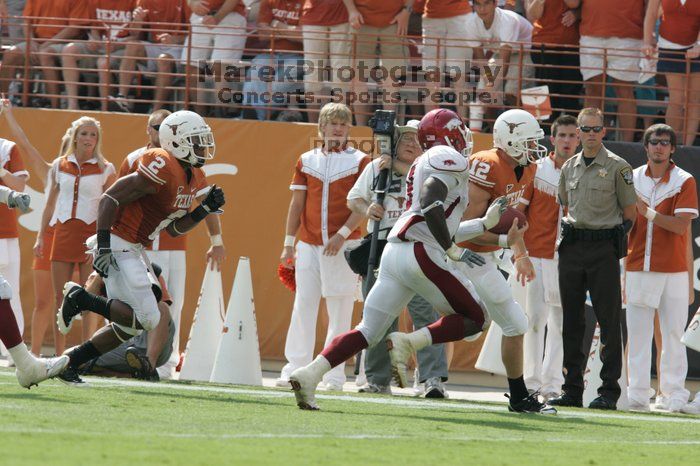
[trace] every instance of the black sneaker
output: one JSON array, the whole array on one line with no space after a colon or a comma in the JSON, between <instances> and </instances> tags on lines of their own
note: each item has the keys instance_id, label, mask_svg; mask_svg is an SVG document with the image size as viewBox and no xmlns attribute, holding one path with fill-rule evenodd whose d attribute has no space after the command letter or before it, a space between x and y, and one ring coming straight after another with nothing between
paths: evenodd
<instances>
[{"instance_id":1,"label":"black sneaker","mask_svg":"<svg viewBox=\"0 0 700 466\"><path fill-rule=\"evenodd\" d=\"M60 332L65 335L69 332L72 326L73 318L81 312L77 304L76 299L77 294L83 290L83 288L75 282L69 281L64 285L63 294L63 302L57 313L57 325Z\"/></svg>"},{"instance_id":2,"label":"black sneaker","mask_svg":"<svg viewBox=\"0 0 700 466\"><path fill-rule=\"evenodd\" d=\"M601 395L590 402L589 407L590 409L609 410L616 410L616 401L603 395Z\"/></svg>"},{"instance_id":3,"label":"black sneaker","mask_svg":"<svg viewBox=\"0 0 700 466\"><path fill-rule=\"evenodd\" d=\"M152 366L148 358L135 347L132 346L128 348L127 347L125 356L128 366L132 368L132 376L137 379L154 382L158 382L160 379L158 373Z\"/></svg>"},{"instance_id":4,"label":"black sneaker","mask_svg":"<svg viewBox=\"0 0 700 466\"><path fill-rule=\"evenodd\" d=\"M576 407L580 408L583 407L582 399L574 397L565 392L559 396L555 398L548 400L548 404L555 406L572 407Z\"/></svg>"},{"instance_id":5,"label":"black sneaker","mask_svg":"<svg viewBox=\"0 0 700 466\"><path fill-rule=\"evenodd\" d=\"M505 394L506 397L510 399L508 409L512 412L528 413L549 414L556 414L557 410L553 407L545 403L541 403L538 398L539 392L535 392L518 401L511 398L509 394Z\"/></svg>"},{"instance_id":6,"label":"black sneaker","mask_svg":"<svg viewBox=\"0 0 700 466\"><path fill-rule=\"evenodd\" d=\"M78 370L76 367L69 365L62 373L57 376L57 379L66 384L71 386L78 387L87 387L88 385L79 375Z\"/></svg>"}]
</instances>

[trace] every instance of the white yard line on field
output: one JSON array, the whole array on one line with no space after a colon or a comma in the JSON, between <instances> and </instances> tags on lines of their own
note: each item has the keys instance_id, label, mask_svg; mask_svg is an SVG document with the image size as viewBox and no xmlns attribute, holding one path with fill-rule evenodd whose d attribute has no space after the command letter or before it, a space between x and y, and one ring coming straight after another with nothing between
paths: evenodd
<instances>
[{"instance_id":1,"label":"white yard line on field","mask_svg":"<svg viewBox=\"0 0 700 466\"><path fill-rule=\"evenodd\" d=\"M87 377L85 378L91 385L106 387L145 388L166 391L185 391L219 393L225 394L254 396L270 398L293 398L292 390L258 389L246 389L233 386L225 387L210 385L201 385L172 382L153 383L134 380ZM340 395L332 395L320 393L315 396L320 400L333 400L349 402L375 404L418 409L471 410L497 412L502 412L506 409L504 404L486 404L470 402L438 401L395 396L387 397ZM640 414L636 413L624 414L580 410L572 411L567 410L559 412L558 417L612 419L651 422L664 422L694 424L700 423L700 418L694 417ZM0 375L15 377L13 373L0 370ZM87 388L78 389L67 387L65 389L82 390Z\"/></svg>"},{"instance_id":2,"label":"white yard line on field","mask_svg":"<svg viewBox=\"0 0 700 466\"><path fill-rule=\"evenodd\" d=\"M522 437L466 436L431 436L424 433L417 435L348 434L312 434L278 433L220 434L169 432L155 431L141 432L130 430L124 430L119 433L120 437L150 438L157 437L166 438L212 440L249 439L277 439L304 440L308 439L321 440L412 440L419 438L423 440L430 439L442 441L488 442L532 442L541 443L541 439L528 435ZM66 429L60 427L46 428L29 428L18 425L2 425L0 429L0 433L20 434L51 435L81 437L107 437L114 438L115 434L111 431L93 431L89 432ZM628 440L569 438L558 438L548 437L547 442L583 444L599 444L662 445L700 445L700 440Z\"/></svg>"}]
</instances>

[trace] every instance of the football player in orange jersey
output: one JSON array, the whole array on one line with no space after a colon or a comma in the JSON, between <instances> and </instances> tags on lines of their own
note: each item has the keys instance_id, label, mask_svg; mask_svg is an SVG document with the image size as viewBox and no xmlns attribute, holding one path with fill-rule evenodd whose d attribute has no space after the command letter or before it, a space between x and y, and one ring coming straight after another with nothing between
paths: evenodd
<instances>
[{"instance_id":1,"label":"football player in orange jersey","mask_svg":"<svg viewBox=\"0 0 700 466\"><path fill-rule=\"evenodd\" d=\"M535 118L525 110L513 109L503 113L494 123L494 149L473 154L470 161L469 205L462 219L471 219L481 217L493 201L501 196L505 196L511 206L517 205L527 184L532 182L536 169L532 163L546 154L546 148L537 142L545 136ZM528 320L522 308L513 298L513 291L497 267L501 248L512 247L517 279L523 284L534 278L534 270L521 236L513 244L509 244L507 235L498 235L487 231L483 234L462 245L479 253L486 259L486 264L480 267L470 268L457 264L473 283L478 294L482 299L493 322L501 327L504 336L501 344L502 358L509 384L511 406L530 397L523 378L523 337L528 327ZM520 230L528 229L526 224Z\"/></svg>"},{"instance_id":2,"label":"football player in orange jersey","mask_svg":"<svg viewBox=\"0 0 700 466\"><path fill-rule=\"evenodd\" d=\"M200 167L214 156L215 145L211 129L198 114L188 111L179 111L169 115L162 123L159 132L161 146L145 152L129 174L121 178L101 196L97 222L97 235L88 240L88 247L93 247L94 258L93 267L105 280L108 299L88 292L80 285L70 282L65 285L63 303L57 315L57 323L60 331L65 334L70 328L73 318L82 310L89 310L108 319L112 323L100 329L91 339L68 353L71 362L60 378L66 383L82 384L76 370L78 366L112 349L143 330L153 330L162 318L151 284L158 284L144 250L164 228L174 237L187 233L211 213L219 213L225 202L223 190L215 185L207 191L201 187L204 174ZM204 197L199 206L190 211L193 200Z\"/></svg>"}]
</instances>

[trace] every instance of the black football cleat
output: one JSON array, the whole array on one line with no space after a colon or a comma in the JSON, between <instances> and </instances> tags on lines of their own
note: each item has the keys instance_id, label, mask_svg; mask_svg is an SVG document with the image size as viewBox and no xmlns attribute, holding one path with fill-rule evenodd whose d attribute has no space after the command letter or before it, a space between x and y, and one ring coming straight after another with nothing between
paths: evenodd
<instances>
[{"instance_id":1,"label":"black football cleat","mask_svg":"<svg viewBox=\"0 0 700 466\"><path fill-rule=\"evenodd\" d=\"M85 387L89 386L80 376L77 368L69 365L63 372L56 377L59 380L67 385L78 387Z\"/></svg>"},{"instance_id":2,"label":"black football cleat","mask_svg":"<svg viewBox=\"0 0 700 466\"><path fill-rule=\"evenodd\" d=\"M84 289L75 282L69 281L64 285L63 294L63 299L62 304L57 313L57 325L61 334L66 335L71 329L74 317L80 313L76 300L76 295Z\"/></svg>"},{"instance_id":3,"label":"black football cleat","mask_svg":"<svg viewBox=\"0 0 700 466\"><path fill-rule=\"evenodd\" d=\"M155 368L151 364L149 359L136 348L132 346L126 349L126 354L125 356L127 364L132 370L132 376L137 379L154 382L160 381L159 375Z\"/></svg>"},{"instance_id":4,"label":"black football cleat","mask_svg":"<svg viewBox=\"0 0 700 466\"><path fill-rule=\"evenodd\" d=\"M557 410L553 407L545 403L541 403L538 398L539 392L535 392L520 400L514 400L509 394L505 394L505 396L510 399L508 408L510 412L545 414L549 415L553 414L557 414Z\"/></svg>"}]
</instances>

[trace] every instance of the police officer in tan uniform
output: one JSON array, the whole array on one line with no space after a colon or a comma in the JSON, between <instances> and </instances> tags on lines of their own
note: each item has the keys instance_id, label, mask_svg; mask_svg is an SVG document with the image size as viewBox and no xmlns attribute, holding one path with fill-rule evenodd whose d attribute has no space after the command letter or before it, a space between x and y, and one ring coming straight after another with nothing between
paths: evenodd
<instances>
[{"instance_id":1,"label":"police officer in tan uniform","mask_svg":"<svg viewBox=\"0 0 700 466\"><path fill-rule=\"evenodd\" d=\"M553 405L582 407L583 379L587 356L582 347L585 325L585 308L586 290L590 293L594 311L601 330L602 360L603 366L601 372L602 385L598 390L599 397L590 402L589 408L614 410L620 394L619 380L622 363L622 343L620 321L621 299L619 259L627 254L627 235L636 217L636 198L631 167L626 161L606 149L602 143L605 132L603 114L598 108L585 108L578 114L578 131L584 149L567 161L562 167L559 188L559 201L569 211L562 221L562 233L559 246L559 282L563 312L563 340L565 381L561 396L548 402Z\"/></svg>"}]
</instances>

